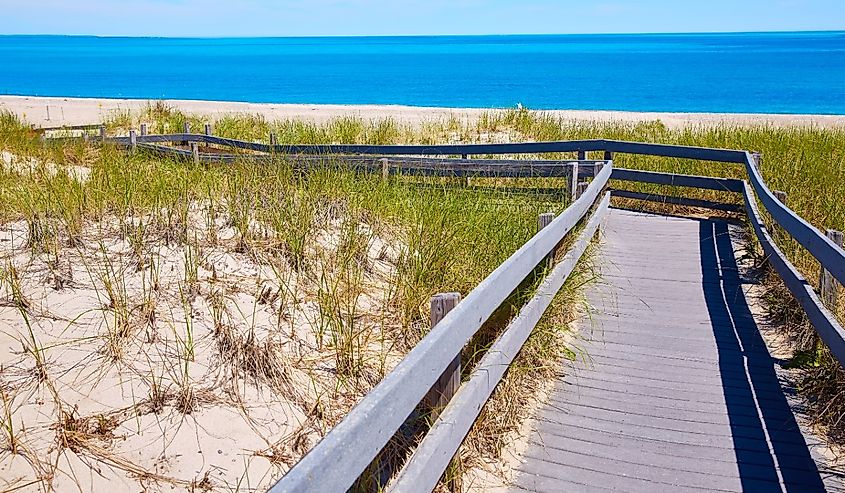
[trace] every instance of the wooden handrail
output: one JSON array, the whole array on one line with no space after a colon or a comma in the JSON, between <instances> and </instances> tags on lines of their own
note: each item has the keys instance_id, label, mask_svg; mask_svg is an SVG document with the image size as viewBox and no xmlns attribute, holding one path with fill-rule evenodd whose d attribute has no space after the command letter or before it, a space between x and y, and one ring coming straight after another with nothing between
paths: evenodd
<instances>
[{"instance_id":1,"label":"wooden handrail","mask_svg":"<svg viewBox=\"0 0 845 493\"><path fill-rule=\"evenodd\" d=\"M602 140L602 146L609 152L644 155L721 162L743 164L745 151L676 145L646 143L610 140Z\"/></svg>"},{"instance_id":2,"label":"wooden handrail","mask_svg":"<svg viewBox=\"0 0 845 493\"><path fill-rule=\"evenodd\" d=\"M101 128L104 125L100 124L82 124L78 125L69 125L50 127L37 127L34 129L38 132L48 132L70 130L93 130Z\"/></svg>"},{"instance_id":3,"label":"wooden handrail","mask_svg":"<svg viewBox=\"0 0 845 493\"><path fill-rule=\"evenodd\" d=\"M489 144L399 145L372 145L350 144L314 145L271 145L200 134L178 133L178 134L138 136L138 143L152 143L194 141L266 153L307 154L418 155L493 155L604 151L711 161L743 164L745 151L687 146L643 143L598 139L565 141ZM128 144L127 137L116 137L108 140L117 143Z\"/></svg>"},{"instance_id":4,"label":"wooden handrail","mask_svg":"<svg viewBox=\"0 0 845 493\"><path fill-rule=\"evenodd\" d=\"M816 293L812 286L798 271L777 246L761 218L754 193L747 182L743 194L748 218L769 262L787 287L802 307L812 325L840 364L845 365L845 331L831 312L825 306Z\"/></svg>"},{"instance_id":5,"label":"wooden handrail","mask_svg":"<svg viewBox=\"0 0 845 493\"><path fill-rule=\"evenodd\" d=\"M743 206L739 204L726 203L676 196L671 196L638 192L628 190L612 189L611 193L613 197L617 197L629 199L655 202L663 204L675 205L698 208L703 208L727 212L742 212Z\"/></svg>"},{"instance_id":6,"label":"wooden handrail","mask_svg":"<svg viewBox=\"0 0 845 493\"><path fill-rule=\"evenodd\" d=\"M461 144L439 145L371 145L349 144L321 145L272 145L198 134L179 133L175 134L138 136L138 143L153 143L193 141L226 146L251 151L270 153L299 154L352 154L371 155L375 154L392 155L448 155L527 154L588 151L602 151L604 140L595 140L498 144ZM120 144L127 144L127 137L116 137L108 140Z\"/></svg>"},{"instance_id":7,"label":"wooden handrail","mask_svg":"<svg viewBox=\"0 0 845 493\"><path fill-rule=\"evenodd\" d=\"M771 190L766 186L751 154L746 152L745 164L750 183L760 201L778 225L819 261L823 268L830 272L840 283L845 284L845 250L837 245L823 233L802 218L776 198Z\"/></svg>"},{"instance_id":8,"label":"wooden handrail","mask_svg":"<svg viewBox=\"0 0 845 493\"><path fill-rule=\"evenodd\" d=\"M621 168L615 168L611 179L644 183L695 188L722 191L734 192L738 193L742 192L742 180L735 179L657 172L636 170Z\"/></svg>"},{"instance_id":9,"label":"wooden handrail","mask_svg":"<svg viewBox=\"0 0 845 493\"><path fill-rule=\"evenodd\" d=\"M299 155L292 159L297 166L308 165L339 165L352 169L375 172L380 172L385 165L389 175L408 174L433 176L508 177L567 177L571 175L574 164L572 160L455 159L403 157L392 156L332 155ZM221 163L251 162L258 163L271 163L280 158L271 155L199 153L202 162ZM171 155L187 159L192 157L192 151L147 143L138 145L139 148L164 156ZM606 161L587 160L578 163L578 176L584 178L593 176L596 165L603 165Z\"/></svg>"}]
</instances>

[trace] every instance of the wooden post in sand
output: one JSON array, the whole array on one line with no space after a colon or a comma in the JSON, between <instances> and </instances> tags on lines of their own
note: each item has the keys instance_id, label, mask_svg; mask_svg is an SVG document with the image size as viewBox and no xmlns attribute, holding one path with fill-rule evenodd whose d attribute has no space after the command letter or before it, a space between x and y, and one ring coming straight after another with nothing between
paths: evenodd
<instances>
[{"instance_id":1,"label":"wooden post in sand","mask_svg":"<svg viewBox=\"0 0 845 493\"><path fill-rule=\"evenodd\" d=\"M212 127L210 123L206 123L204 126L204 132L206 136L211 136L212 134Z\"/></svg>"},{"instance_id":2,"label":"wooden post in sand","mask_svg":"<svg viewBox=\"0 0 845 493\"><path fill-rule=\"evenodd\" d=\"M821 265L819 280L819 296L824 306L833 313L835 314L837 310L838 298L840 285L830 272L829 272ZM822 348L822 342L818 332L813 332L813 351L814 361L818 361ZM833 243L841 247L843 246L843 232L837 230L827 229L827 236Z\"/></svg>"},{"instance_id":3,"label":"wooden post in sand","mask_svg":"<svg viewBox=\"0 0 845 493\"><path fill-rule=\"evenodd\" d=\"M554 213L549 212L545 213L538 214L538 226L537 230L540 231L549 225L554 219L556 217ZM551 267L554 261L557 251L557 247L554 247L544 261L548 267Z\"/></svg>"},{"instance_id":4,"label":"wooden post in sand","mask_svg":"<svg viewBox=\"0 0 845 493\"><path fill-rule=\"evenodd\" d=\"M589 183L585 181L579 181L577 185L577 192L576 194L579 199L586 191L589 185Z\"/></svg>"},{"instance_id":5,"label":"wooden post in sand","mask_svg":"<svg viewBox=\"0 0 845 493\"><path fill-rule=\"evenodd\" d=\"M835 313L837 308L838 294L840 286L838 282L829 271L828 272L822 265L820 273L819 293L822 301L830 311ZM828 229L827 236L832 242L840 247L843 247L843 232L838 230Z\"/></svg>"},{"instance_id":6,"label":"wooden post in sand","mask_svg":"<svg viewBox=\"0 0 845 493\"><path fill-rule=\"evenodd\" d=\"M380 158L382 177L382 181L386 183L389 179L390 170L389 165L389 159L387 158Z\"/></svg>"},{"instance_id":7,"label":"wooden post in sand","mask_svg":"<svg viewBox=\"0 0 845 493\"><path fill-rule=\"evenodd\" d=\"M605 165L605 163L603 162L597 162L593 164L593 177L597 176L601 171Z\"/></svg>"},{"instance_id":8,"label":"wooden post in sand","mask_svg":"<svg viewBox=\"0 0 845 493\"><path fill-rule=\"evenodd\" d=\"M762 174L762 154L759 152L752 152L751 154L753 162L758 171Z\"/></svg>"},{"instance_id":9,"label":"wooden post in sand","mask_svg":"<svg viewBox=\"0 0 845 493\"><path fill-rule=\"evenodd\" d=\"M595 178L602 170L606 163L602 162L597 162L593 164L593 181ZM599 225L596 232L596 238L601 238L602 229L605 222L606 221L602 220ZM603 190L607 188L606 184ZM601 198L601 190L599 196Z\"/></svg>"},{"instance_id":10,"label":"wooden post in sand","mask_svg":"<svg viewBox=\"0 0 845 493\"><path fill-rule=\"evenodd\" d=\"M131 151L132 152L134 153L137 149L137 135L134 129L129 131L129 136Z\"/></svg>"},{"instance_id":11,"label":"wooden post in sand","mask_svg":"<svg viewBox=\"0 0 845 493\"><path fill-rule=\"evenodd\" d=\"M570 197L570 203L575 201L577 198L577 189L579 169L579 163L575 162L571 164L571 173L569 177L568 188L569 193Z\"/></svg>"},{"instance_id":12,"label":"wooden post in sand","mask_svg":"<svg viewBox=\"0 0 845 493\"><path fill-rule=\"evenodd\" d=\"M190 142L190 147L193 160L196 165L200 162L199 156L198 143L196 142Z\"/></svg>"},{"instance_id":13,"label":"wooden post in sand","mask_svg":"<svg viewBox=\"0 0 845 493\"><path fill-rule=\"evenodd\" d=\"M461 355L458 354L423 399L423 406L430 411L432 420L437 417L460 387L461 381ZM438 293L431 298L431 325L432 329L445 317L447 313L456 307L462 298L459 292Z\"/></svg>"}]
</instances>

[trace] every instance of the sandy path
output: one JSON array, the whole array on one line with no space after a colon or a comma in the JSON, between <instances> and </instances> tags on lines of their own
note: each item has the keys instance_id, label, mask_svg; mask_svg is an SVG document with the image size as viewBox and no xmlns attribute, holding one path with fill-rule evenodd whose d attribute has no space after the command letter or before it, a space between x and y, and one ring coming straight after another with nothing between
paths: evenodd
<instances>
[{"instance_id":1,"label":"sandy path","mask_svg":"<svg viewBox=\"0 0 845 493\"><path fill-rule=\"evenodd\" d=\"M463 119L475 119L488 109L419 107L378 105L314 105L178 100L168 100L168 103L187 113L207 116L213 118L224 114L237 113L261 114L269 120L296 119L323 122L342 116L355 116L369 119L392 118L396 120L416 124L452 116ZM656 113L615 111L551 110L546 113L573 120L635 122L646 120L660 120L670 128L679 128L692 125L711 125L726 123L745 125L760 124L770 124L776 126L800 126L845 127L845 115L791 115L757 114L683 113ZM11 96L0 96L0 109L7 109L39 127L48 127L97 123L111 112L118 110L136 110L144 107L150 101L145 99L105 99Z\"/></svg>"}]
</instances>

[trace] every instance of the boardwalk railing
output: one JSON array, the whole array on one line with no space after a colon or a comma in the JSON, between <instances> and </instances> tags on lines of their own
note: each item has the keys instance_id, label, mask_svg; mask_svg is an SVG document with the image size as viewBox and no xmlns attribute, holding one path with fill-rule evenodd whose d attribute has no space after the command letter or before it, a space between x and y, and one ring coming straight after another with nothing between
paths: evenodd
<instances>
[{"instance_id":1,"label":"boardwalk railing","mask_svg":"<svg viewBox=\"0 0 845 493\"><path fill-rule=\"evenodd\" d=\"M610 180L625 181L741 193L746 214L770 264L798 301L820 336L840 363L845 363L845 331L811 285L778 248L760 214L760 203L776 225L803 246L819 263L826 276L845 284L845 250L778 200L762 179L755 155L744 151L604 140L530 143L416 146L332 145L269 145L221 138L206 134L138 135L107 139L120 146L214 162L241 159L266 160L268 154L297 154L296 161L331 155L342 162L374 171L466 176L560 176L594 178L570 206L537 233L456 305L354 409L272 488L273 492L317 491L334 492L347 490L372 462L488 318L537 266L541 264L579 223L585 223L567 254L549 271L530 301L524 305L455 393L390 486L391 491L432 491L493 391L584 252L608 210L611 193L622 198L657 201L727 211L742 210L736 205L675 196L651 195L628 191L605 191ZM614 167L611 159L615 152L742 164L746 169L748 180L641 171ZM471 156L578 152L579 161L467 159ZM159 144L199 142L266 154L200 154L195 143L189 151ZM604 162L583 160L587 152L604 152ZM442 159L429 156L458 156L465 159Z\"/></svg>"}]
</instances>

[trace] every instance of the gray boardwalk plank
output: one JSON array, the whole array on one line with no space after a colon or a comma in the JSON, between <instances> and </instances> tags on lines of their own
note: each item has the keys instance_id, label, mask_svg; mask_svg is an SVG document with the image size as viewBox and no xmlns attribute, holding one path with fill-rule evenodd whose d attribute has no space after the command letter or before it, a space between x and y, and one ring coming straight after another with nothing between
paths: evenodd
<instances>
[{"instance_id":1,"label":"gray boardwalk plank","mask_svg":"<svg viewBox=\"0 0 845 493\"><path fill-rule=\"evenodd\" d=\"M594 311L582 318L579 345L585 356L562 364L560 378L547 403L538 412L513 491L824 491L824 485L774 372L774 362L760 336L741 289L729 227L725 222L661 216L614 209L609 215L597 263L603 281L586 293Z\"/></svg>"}]
</instances>

